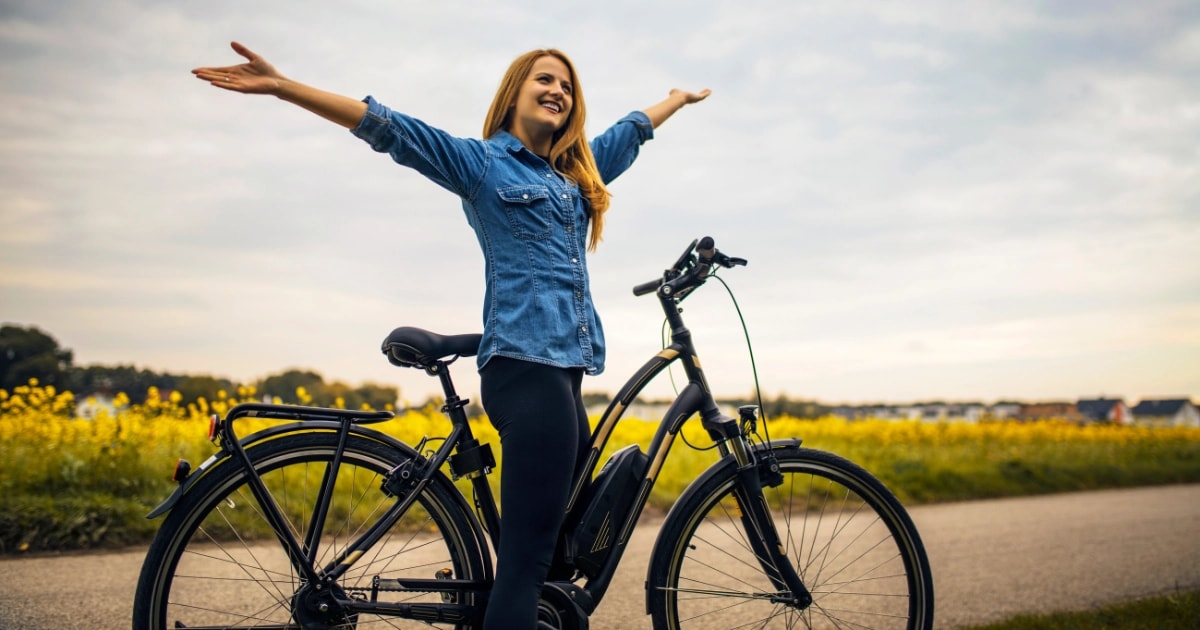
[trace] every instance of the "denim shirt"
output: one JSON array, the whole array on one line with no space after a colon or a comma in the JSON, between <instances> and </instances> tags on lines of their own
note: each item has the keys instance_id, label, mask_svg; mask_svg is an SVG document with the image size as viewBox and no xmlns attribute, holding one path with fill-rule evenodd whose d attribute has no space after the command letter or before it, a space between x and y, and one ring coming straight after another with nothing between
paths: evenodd
<instances>
[{"instance_id":1,"label":"denim shirt","mask_svg":"<svg viewBox=\"0 0 1200 630\"><path fill-rule=\"evenodd\" d=\"M367 142L376 151L390 154L397 163L413 168L437 184L459 196L469 225L473 228L485 259L484 331L476 363L481 369L492 356L503 356L567 368L582 368L591 375L603 371L605 355L604 334L592 300L586 262L589 217L581 190L505 130L485 140L459 138L390 109L367 96L368 111L352 133ZM600 175L607 185L634 162L641 144L653 137L653 125L644 113L633 111L590 142Z\"/></svg>"}]
</instances>

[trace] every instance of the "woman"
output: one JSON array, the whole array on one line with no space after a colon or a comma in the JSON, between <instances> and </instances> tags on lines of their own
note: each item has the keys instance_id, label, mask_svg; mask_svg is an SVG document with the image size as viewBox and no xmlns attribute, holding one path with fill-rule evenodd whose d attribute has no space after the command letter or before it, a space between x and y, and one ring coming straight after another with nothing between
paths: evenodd
<instances>
[{"instance_id":1,"label":"woman","mask_svg":"<svg viewBox=\"0 0 1200 630\"><path fill-rule=\"evenodd\" d=\"M590 143L583 134L586 111L577 75L568 57L556 50L535 50L518 57L507 70L484 122L483 140L457 138L413 118L388 109L370 97L359 100L322 91L286 78L259 56L234 41L232 48L249 61L240 65L194 69L193 74L217 87L243 93L271 94L343 126L398 163L414 169L461 198L464 211L485 256L484 334L478 354L482 403L500 435L502 452L501 505L503 532L498 553L496 581L486 613L485 629L536 628L537 603L550 566L575 469L587 447L589 427L580 392L583 373L600 374L604 361L604 336L590 294L585 255L599 243L610 198L606 186L632 164L642 143L652 138L654 129L684 105L702 101L710 93L672 90L666 99L642 111L630 113Z\"/></svg>"}]
</instances>

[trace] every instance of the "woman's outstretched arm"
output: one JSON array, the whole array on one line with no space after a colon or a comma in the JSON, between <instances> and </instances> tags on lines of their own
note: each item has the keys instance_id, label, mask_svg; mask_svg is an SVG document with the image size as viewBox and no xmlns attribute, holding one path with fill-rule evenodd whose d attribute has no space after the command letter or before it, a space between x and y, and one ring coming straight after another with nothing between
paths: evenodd
<instances>
[{"instance_id":1,"label":"woman's outstretched arm","mask_svg":"<svg viewBox=\"0 0 1200 630\"><path fill-rule=\"evenodd\" d=\"M249 94L268 94L299 106L348 129L353 129L358 125L367 109L367 105L362 101L322 90L288 79L263 58L237 42L232 42L231 46L236 53L247 59L246 63L231 66L195 68L191 71L196 77L222 89Z\"/></svg>"},{"instance_id":2,"label":"woman's outstretched arm","mask_svg":"<svg viewBox=\"0 0 1200 630\"><path fill-rule=\"evenodd\" d=\"M657 128L673 114L684 106L702 101L709 96L711 90L707 89L694 93L673 88L666 99L642 111L649 117L653 127Z\"/></svg>"}]
</instances>

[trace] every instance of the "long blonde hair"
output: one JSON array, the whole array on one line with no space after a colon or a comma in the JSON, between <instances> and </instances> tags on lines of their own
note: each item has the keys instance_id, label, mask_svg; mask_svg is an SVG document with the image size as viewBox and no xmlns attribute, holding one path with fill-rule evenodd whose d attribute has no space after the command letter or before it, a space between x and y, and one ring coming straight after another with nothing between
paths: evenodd
<instances>
[{"instance_id":1,"label":"long blonde hair","mask_svg":"<svg viewBox=\"0 0 1200 630\"><path fill-rule=\"evenodd\" d=\"M609 194L599 173L584 130L586 111L583 94L573 64L565 54L555 49L539 49L523 54L512 62L501 81L484 122L483 137L490 138L498 132L510 128L513 109L520 89L537 60L545 56L552 56L563 62L568 69L572 86L573 106L563 127L554 134L548 161L554 169L577 184L588 204L591 227L588 249L594 251L601 239L603 216L609 205Z\"/></svg>"}]
</instances>

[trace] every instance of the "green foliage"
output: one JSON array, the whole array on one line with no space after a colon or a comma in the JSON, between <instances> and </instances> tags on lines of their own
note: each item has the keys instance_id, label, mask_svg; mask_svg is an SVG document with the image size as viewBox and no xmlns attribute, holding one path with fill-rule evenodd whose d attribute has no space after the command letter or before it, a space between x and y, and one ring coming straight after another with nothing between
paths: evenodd
<instances>
[{"instance_id":1,"label":"green foliage","mask_svg":"<svg viewBox=\"0 0 1200 630\"><path fill-rule=\"evenodd\" d=\"M35 327L25 328L10 325L0 326L0 388L9 389L26 384L32 379L45 385L64 386L66 374L72 363L73 356L70 350L60 348L58 343L54 338Z\"/></svg>"},{"instance_id":2,"label":"green foliage","mask_svg":"<svg viewBox=\"0 0 1200 630\"><path fill-rule=\"evenodd\" d=\"M356 388L339 381L326 383L321 375L313 371L293 369L276 375L269 376L260 383L257 390L270 399L278 399L285 402L297 402L322 407L337 407L351 409L357 409L365 407L373 409L390 409L394 407L399 397L399 391L397 387L367 383ZM305 392L299 401L297 392Z\"/></svg>"},{"instance_id":3,"label":"green foliage","mask_svg":"<svg viewBox=\"0 0 1200 630\"><path fill-rule=\"evenodd\" d=\"M235 389L235 385L227 379L220 379L205 375L198 376L184 376L176 378L173 385L159 386L160 389L168 389L179 393L183 404L189 404L197 402L200 398L213 399L218 391L228 391ZM124 391L141 391L139 390L120 390Z\"/></svg>"},{"instance_id":4,"label":"green foliage","mask_svg":"<svg viewBox=\"0 0 1200 630\"><path fill-rule=\"evenodd\" d=\"M761 416L768 418L819 418L830 414L831 407L814 400L792 399L785 394L781 394L773 399L766 397L761 400ZM734 408L746 405L760 406L760 402L756 396L751 395L750 397L717 401L721 404Z\"/></svg>"},{"instance_id":5,"label":"green foliage","mask_svg":"<svg viewBox=\"0 0 1200 630\"><path fill-rule=\"evenodd\" d=\"M244 386L229 379L207 375L183 375L157 372L131 365L100 365L74 366L72 350L61 348L55 338L37 328L6 325L0 328L0 389L10 390L33 381L75 393L81 399L97 394L142 393L154 388L162 392L177 392L183 405L193 404L201 399L214 400L220 392L233 392ZM284 402L301 402L327 407L392 409L399 398L399 389L393 386L368 383L355 387L342 382L326 383L321 375L313 371L293 369L263 379L257 383L256 391ZM303 388L309 399L299 401L298 388Z\"/></svg>"},{"instance_id":6,"label":"green foliage","mask_svg":"<svg viewBox=\"0 0 1200 630\"><path fill-rule=\"evenodd\" d=\"M1193 630L1200 627L1200 591L1181 591L1172 594L1104 607L1096 610L1079 612L1062 612L1045 615L1026 614L1017 616L1003 622L971 627L966 630Z\"/></svg>"},{"instance_id":7,"label":"green foliage","mask_svg":"<svg viewBox=\"0 0 1200 630\"><path fill-rule=\"evenodd\" d=\"M279 374L270 376L263 380L259 389L265 395L269 397L277 397L284 400L292 399L298 390L304 390L312 394L312 405L327 407L331 406L333 399L326 391L325 383L322 376L310 370L291 369Z\"/></svg>"},{"instance_id":8,"label":"green foliage","mask_svg":"<svg viewBox=\"0 0 1200 630\"><path fill-rule=\"evenodd\" d=\"M165 391L174 390L182 377L169 374L161 374L145 369L139 369L132 365L103 366L99 364L73 368L68 374L66 388L82 397L98 393L112 395L121 392L145 392L152 387Z\"/></svg>"},{"instance_id":9,"label":"green foliage","mask_svg":"<svg viewBox=\"0 0 1200 630\"><path fill-rule=\"evenodd\" d=\"M0 535L0 550L107 546L143 539L148 525L142 516L173 489L169 476L179 456L198 464L215 451L207 441L208 413L225 414L238 400L257 399L252 387L239 391L237 399L224 396L182 406L179 392L165 398L152 389L140 405L120 394L114 399L115 413L101 411L88 420L73 416L73 395L51 387L25 386L0 393L0 513L7 513ZM841 454L875 474L907 504L1143 485L1200 481L1200 429L1126 427L1111 425L1078 426L1060 422L931 423L875 420L849 421L833 418L802 420L785 417L759 423L773 438L800 437L806 446ZM661 470L648 507L653 511L668 509L686 486L717 460L710 440L697 421L687 424ZM450 425L433 401L423 412L411 411L392 421L372 426L408 443L446 435ZM660 424L628 418L615 427L601 460L627 444L637 444L645 451ZM485 418L472 422L477 439L492 444L503 471L496 431ZM271 424L267 421L244 419L243 436Z\"/></svg>"},{"instance_id":10,"label":"green foliage","mask_svg":"<svg viewBox=\"0 0 1200 630\"><path fill-rule=\"evenodd\" d=\"M159 522L145 519L146 508L136 500L97 493L86 496L61 497L30 495L5 496L4 509L0 511L0 553L9 553L31 551L88 549L117 546L144 541L154 534Z\"/></svg>"},{"instance_id":11,"label":"green foliage","mask_svg":"<svg viewBox=\"0 0 1200 630\"><path fill-rule=\"evenodd\" d=\"M805 446L834 452L856 462L877 476L906 503L939 502L1200 481L1200 429L1160 429L1106 425L1077 426L1061 422L926 423L906 421L868 421L848 422L825 419L818 421L799 421L794 432L805 438Z\"/></svg>"}]
</instances>

